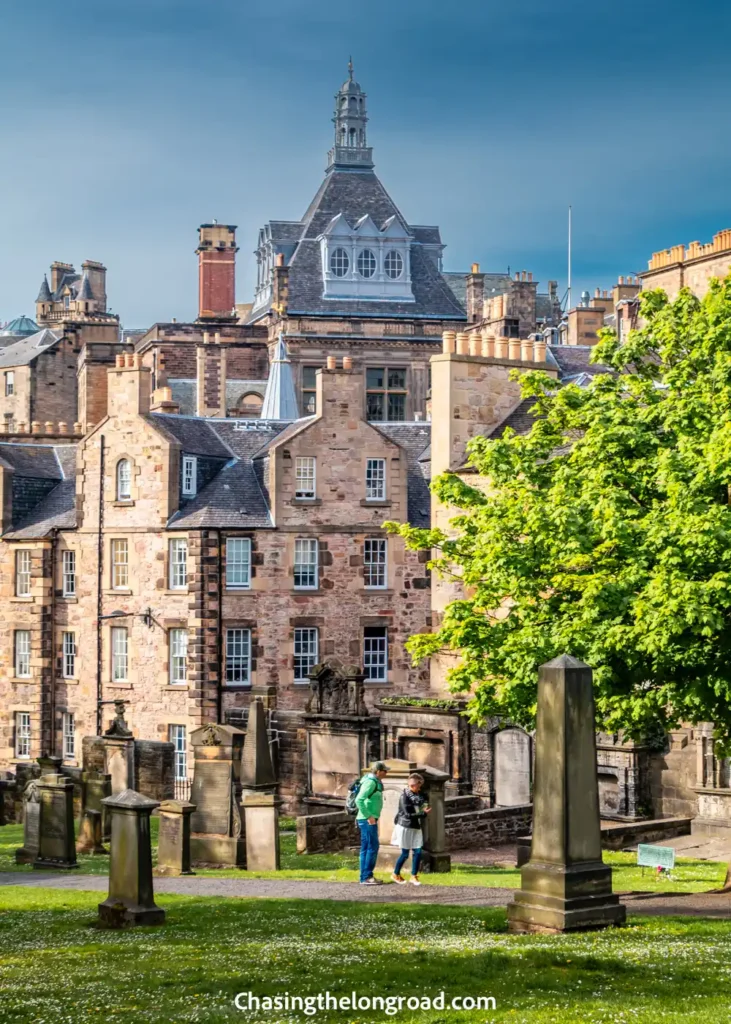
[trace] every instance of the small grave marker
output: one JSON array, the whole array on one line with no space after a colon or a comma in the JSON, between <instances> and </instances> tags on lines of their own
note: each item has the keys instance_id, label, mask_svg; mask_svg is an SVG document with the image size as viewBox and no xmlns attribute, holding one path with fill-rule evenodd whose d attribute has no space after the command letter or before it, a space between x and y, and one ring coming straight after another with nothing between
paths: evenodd
<instances>
[{"instance_id":1,"label":"small grave marker","mask_svg":"<svg viewBox=\"0 0 731 1024\"><path fill-rule=\"evenodd\" d=\"M645 844L639 844L637 852L637 864L641 867L659 868L669 871L675 867L676 852L674 848Z\"/></svg>"}]
</instances>

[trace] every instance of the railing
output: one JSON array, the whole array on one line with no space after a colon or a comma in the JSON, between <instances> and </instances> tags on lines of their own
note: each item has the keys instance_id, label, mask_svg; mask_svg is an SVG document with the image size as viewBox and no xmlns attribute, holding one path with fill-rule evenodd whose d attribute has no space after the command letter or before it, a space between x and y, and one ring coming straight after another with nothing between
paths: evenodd
<instances>
[{"instance_id":1,"label":"railing","mask_svg":"<svg viewBox=\"0 0 731 1024\"><path fill-rule=\"evenodd\" d=\"M187 801L190 799L191 789L191 780L188 778L176 778L174 781L174 799L182 801Z\"/></svg>"}]
</instances>

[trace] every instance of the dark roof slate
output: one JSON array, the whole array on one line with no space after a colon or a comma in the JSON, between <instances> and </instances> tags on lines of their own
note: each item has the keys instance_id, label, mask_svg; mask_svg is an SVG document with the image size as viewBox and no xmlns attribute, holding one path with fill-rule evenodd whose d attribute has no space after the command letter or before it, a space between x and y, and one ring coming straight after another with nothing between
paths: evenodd
<instances>
[{"instance_id":1,"label":"dark roof slate","mask_svg":"<svg viewBox=\"0 0 731 1024\"><path fill-rule=\"evenodd\" d=\"M209 419L177 414L153 413L148 415L155 425L160 427L179 442L184 452L191 455L198 455L229 460L234 454L221 438L212 425L214 421Z\"/></svg>"},{"instance_id":2,"label":"dark roof slate","mask_svg":"<svg viewBox=\"0 0 731 1024\"><path fill-rule=\"evenodd\" d=\"M43 538L53 529L74 528L76 524L75 484L76 445L28 445L8 443L0 443L0 463L13 468L14 498L14 512L19 506L22 510L19 518L15 518L11 528L5 535L5 539L16 540Z\"/></svg>"},{"instance_id":3,"label":"dark roof slate","mask_svg":"<svg viewBox=\"0 0 731 1024\"><path fill-rule=\"evenodd\" d=\"M257 479L251 459L242 459L226 465L216 477L194 498L189 501L168 523L169 528L189 529L194 528L229 528L236 527L252 529L273 527L268 506Z\"/></svg>"},{"instance_id":4,"label":"dark roof slate","mask_svg":"<svg viewBox=\"0 0 731 1024\"><path fill-rule=\"evenodd\" d=\"M76 496L74 479L68 479L60 482L40 501L24 519L5 534L5 540L16 540L39 539L47 536L52 529L73 529L76 525Z\"/></svg>"},{"instance_id":5,"label":"dark roof slate","mask_svg":"<svg viewBox=\"0 0 731 1024\"><path fill-rule=\"evenodd\" d=\"M28 477L40 479L62 479L64 475L62 467L56 452L56 447L51 445L39 445L2 442L0 446L0 461L11 468L17 477ZM73 450L75 456L75 446L67 446Z\"/></svg>"}]
</instances>

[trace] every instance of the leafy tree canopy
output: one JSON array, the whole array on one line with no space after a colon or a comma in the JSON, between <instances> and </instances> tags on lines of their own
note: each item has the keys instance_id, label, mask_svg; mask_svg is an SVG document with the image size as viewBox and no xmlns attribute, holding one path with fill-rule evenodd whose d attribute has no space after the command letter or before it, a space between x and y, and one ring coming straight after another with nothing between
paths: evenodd
<instances>
[{"instance_id":1,"label":"leafy tree canopy","mask_svg":"<svg viewBox=\"0 0 731 1024\"><path fill-rule=\"evenodd\" d=\"M469 445L470 466L490 483L484 490L451 473L436 478L431 489L457 512L448 533L388 523L413 548L433 548L433 569L464 581L464 598L450 602L437 632L413 636L407 644L415 661L446 650L460 656L448 679L453 692L472 691L471 711L477 720L500 714L529 727L534 723L538 665L564 652L581 658L594 668L598 723L609 731L625 729L633 736L686 722L715 721L719 740L727 742L731 736L731 278L713 283L701 302L685 289L673 303L659 290L641 295L641 327L621 345L612 333L604 332L592 358L612 371L599 373L585 389L573 384L560 387L544 372L519 375L523 396L535 398L535 422L527 436L508 430L499 438L476 437Z\"/></svg>"}]
</instances>

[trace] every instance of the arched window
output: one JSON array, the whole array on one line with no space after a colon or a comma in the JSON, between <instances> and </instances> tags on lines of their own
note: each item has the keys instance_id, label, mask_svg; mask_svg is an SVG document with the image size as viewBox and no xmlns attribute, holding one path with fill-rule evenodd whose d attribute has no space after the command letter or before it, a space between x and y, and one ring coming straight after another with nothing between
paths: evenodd
<instances>
[{"instance_id":1,"label":"arched window","mask_svg":"<svg viewBox=\"0 0 731 1024\"><path fill-rule=\"evenodd\" d=\"M347 251L342 248L337 248L332 253L330 259L330 267L333 275L339 278L345 277L349 269L349 257Z\"/></svg>"},{"instance_id":2,"label":"arched window","mask_svg":"<svg viewBox=\"0 0 731 1024\"><path fill-rule=\"evenodd\" d=\"M131 500L131 465L128 459L122 459L117 463L116 478L116 495L118 501Z\"/></svg>"},{"instance_id":3,"label":"arched window","mask_svg":"<svg viewBox=\"0 0 731 1024\"><path fill-rule=\"evenodd\" d=\"M403 272L404 262L400 253L395 250L391 250L385 255L384 265L385 271L388 277L395 280L399 278Z\"/></svg>"},{"instance_id":4,"label":"arched window","mask_svg":"<svg viewBox=\"0 0 731 1024\"><path fill-rule=\"evenodd\" d=\"M357 268L360 275L365 278L372 278L376 272L377 264L375 256L372 251L368 249L364 249L359 252L357 259Z\"/></svg>"},{"instance_id":5,"label":"arched window","mask_svg":"<svg viewBox=\"0 0 731 1024\"><path fill-rule=\"evenodd\" d=\"M350 128L350 146L355 148L356 142L356 132L355 128Z\"/></svg>"}]
</instances>

